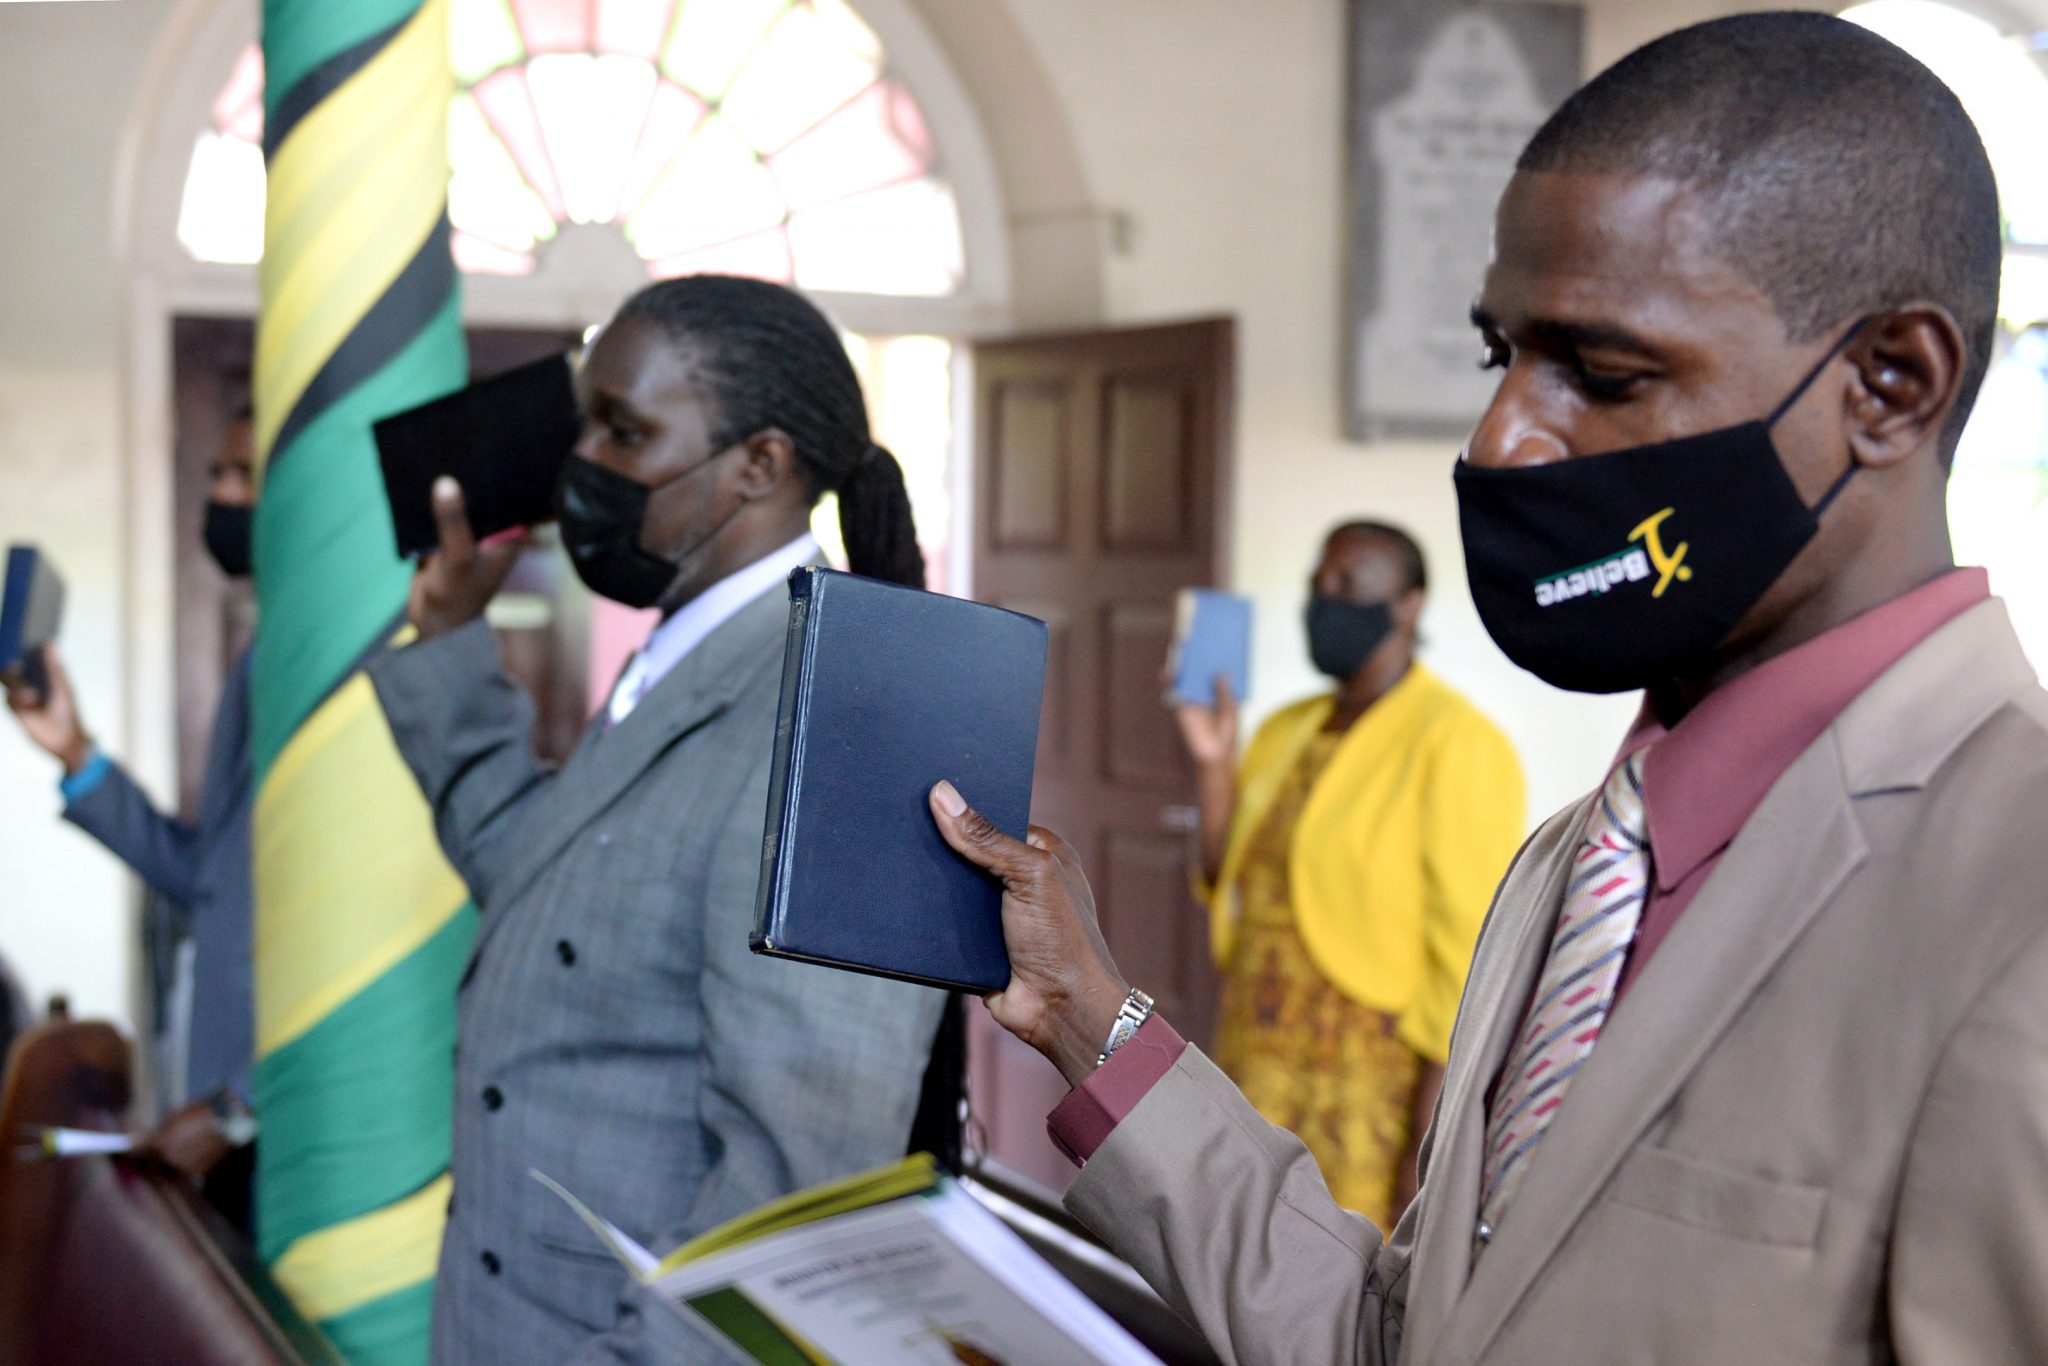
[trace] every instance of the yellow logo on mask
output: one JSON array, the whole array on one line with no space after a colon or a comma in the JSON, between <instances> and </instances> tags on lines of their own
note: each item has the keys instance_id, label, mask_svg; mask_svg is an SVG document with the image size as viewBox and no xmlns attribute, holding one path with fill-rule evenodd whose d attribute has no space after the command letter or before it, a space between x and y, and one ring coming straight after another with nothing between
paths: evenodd
<instances>
[{"instance_id":1,"label":"yellow logo on mask","mask_svg":"<svg viewBox=\"0 0 2048 1366\"><path fill-rule=\"evenodd\" d=\"M1641 521L1629 534L1629 541L1642 541L1659 575L1659 579L1653 590L1653 597L1661 597L1673 580L1688 581L1693 577L1692 569L1683 563L1690 542L1680 542L1674 550L1667 552L1660 538L1659 525L1676 510L1668 507Z\"/></svg>"}]
</instances>

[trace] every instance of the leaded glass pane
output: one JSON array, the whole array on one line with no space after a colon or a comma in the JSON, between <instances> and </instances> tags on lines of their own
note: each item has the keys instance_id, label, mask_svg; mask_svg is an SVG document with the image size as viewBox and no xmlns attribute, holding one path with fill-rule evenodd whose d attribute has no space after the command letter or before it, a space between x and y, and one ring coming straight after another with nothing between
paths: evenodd
<instances>
[{"instance_id":1,"label":"leaded glass pane","mask_svg":"<svg viewBox=\"0 0 2048 1366\"><path fill-rule=\"evenodd\" d=\"M628 216L639 207L649 190L685 143L704 115L704 105L693 95L669 81L663 80L657 85L620 197L621 217Z\"/></svg>"},{"instance_id":2,"label":"leaded glass pane","mask_svg":"<svg viewBox=\"0 0 2048 1366\"><path fill-rule=\"evenodd\" d=\"M598 51L638 57L651 62L658 59L668 32L673 9L672 0L606 0L598 9L596 20L596 47Z\"/></svg>"},{"instance_id":3,"label":"leaded glass pane","mask_svg":"<svg viewBox=\"0 0 2048 1366\"><path fill-rule=\"evenodd\" d=\"M532 57L527 66L527 80L550 156L559 176L570 221L582 223L610 223L614 218L658 77L652 64L631 57L561 54Z\"/></svg>"},{"instance_id":4,"label":"leaded glass pane","mask_svg":"<svg viewBox=\"0 0 2048 1366\"><path fill-rule=\"evenodd\" d=\"M722 97L767 30L788 6L788 0L684 0L661 62L670 76L709 101Z\"/></svg>"},{"instance_id":5,"label":"leaded glass pane","mask_svg":"<svg viewBox=\"0 0 2048 1366\"><path fill-rule=\"evenodd\" d=\"M529 91L525 67L502 69L474 87L474 93L490 124L515 161L522 175L539 196L556 222L568 220L566 204Z\"/></svg>"},{"instance_id":6,"label":"leaded glass pane","mask_svg":"<svg viewBox=\"0 0 2048 1366\"><path fill-rule=\"evenodd\" d=\"M786 210L772 175L719 117L707 118L635 213L625 223L626 234L644 259L655 260L707 247L781 224Z\"/></svg>"},{"instance_id":7,"label":"leaded glass pane","mask_svg":"<svg viewBox=\"0 0 2048 1366\"><path fill-rule=\"evenodd\" d=\"M592 42L591 5L587 0L510 0L528 56L546 53L570 53L588 50Z\"/></svg>"},{"instance_id":8,"label":"leaded glass pane","mask_svg":"<svg viewBox=\"0 0 2048 1366\"><path fill-rule=\"evenodd\" d=\"M906 95L890 83L877 84L768 160L792 210L799 210L861 192L917 178L930 169L931 151L921 118Z\"/></svg>"},{"instance_id":9,"label":"leaded glass pane","mask_svg":"<svg viewBox=\"0 0 2048 1366\"><path fill-rule=\"evenodd\" d=\"M724 98L721 111L736 133L755 150L764 154L780 149L873 82L879 69L877 58L840 46L833 31L808 5L790 9L759 44Z\"/></svg>"},{"instance_id":10,"label":"leaded glass pane","mask_svg":"<svg viewBox=\"0 0 2048 1366\"><path fill-rule=\"evenodd\" d=\"M473 97L466 93L457 96L450 107L450 142L452 171L449 190L449 212L452 225L511 252L530 252L538 242L553 238L556 221L535 193L489 125Z\"/></svg>"},{"instance_id":11,"label":"leaded glass pane","mask_svg":"<svg viewBox=\"0 0 2048 1366\"><path fill-rule=\"evenodd\" d=\"M881 43L845 0L453 0L452 62L459 87L450 113L450 214L456 263L467 272L529 274L561 223L617 224L655 276L716 269L848 292L936 295L959 289L963 275L959 217L920 109L890 72ZM262 62L253 46L242 55L216 99L211 130L196 144L179 225L180 240L199 259L244 262L260 258L262 229Z\"/></svg>"},{"instance_id":12,"label":"leaded glass pane","mask_svg":"<svg viewBox=\"0 0 2048 1366\"><path fill-rule=\"evenodd\" d=\"M451 63L458 82L465 86L472 85L500 67L518 64L526 54L506 0L454 0L451 27Z\"/></svg>"}]
</instances>

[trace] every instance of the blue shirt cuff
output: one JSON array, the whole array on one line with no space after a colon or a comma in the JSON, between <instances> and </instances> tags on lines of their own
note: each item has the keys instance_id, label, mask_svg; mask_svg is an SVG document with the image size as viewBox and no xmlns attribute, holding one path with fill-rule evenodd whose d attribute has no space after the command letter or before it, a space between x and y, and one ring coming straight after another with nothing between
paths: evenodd
<instances>
[{"instance_id":1,"label":"blue shirt cuff","mask_svg":"<svg viewBox=\"0 0 2048 1366\"><path fill-rule=\"evenodd\" d=\"M76 804L98 787L112 769L112 761L102 752L95 748L87 762L75 773L64 775L60 780L60 791L67 806Z\"/></svg>"}]
</instances>

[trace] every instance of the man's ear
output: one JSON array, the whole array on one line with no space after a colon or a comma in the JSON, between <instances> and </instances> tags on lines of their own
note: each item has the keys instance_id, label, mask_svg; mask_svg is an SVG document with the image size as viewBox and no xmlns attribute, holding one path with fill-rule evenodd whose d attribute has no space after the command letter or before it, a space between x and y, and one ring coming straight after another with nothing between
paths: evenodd
<instances>
[{"instance_id":1,"label":"man's ear","mask_svg":"<svg viewBox=\"0 0 2048 1366\"><path fill-rule=\"evenodd\" d=\"M1922 449L1938 449L1942 429L1958 401L1967 347L1955 317L1940 305L1920 301L1875 316L1846 353L1858 372L1847 393L1845 416L1851 449L1860 465L1879 468L1899 464Z\"/></svg>"},{"instance_id":2,"label":"man's ear","mask_svg":"<svg viewBox=\"0 0 2048 1366\"><path fill-rule=\"evenodd\" d=\"M786 486L800 483L802 478L793 442L780 428L765 428L742 441L744 453L738 480L740 497L751 501L770 497Z\"/></svg>"}]
</instances>

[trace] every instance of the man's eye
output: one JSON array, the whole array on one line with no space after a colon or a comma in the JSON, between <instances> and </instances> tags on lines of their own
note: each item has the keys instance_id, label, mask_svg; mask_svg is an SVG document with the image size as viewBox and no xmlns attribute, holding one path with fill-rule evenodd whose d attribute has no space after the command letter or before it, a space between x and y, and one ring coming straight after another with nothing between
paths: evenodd
<instances>
[{"instance_id":1,"label":"man's eye","mask_svg":"<svg viewBox=\"0 0 2048 1366\"><path fill-rule=\"evenodd\" d=\"M1628 397L1643 377L1640 373L1604 371L1593 368L1581 357L1573 356L1568 363L1573 382L1587 397L1597 402L1614 402Z\"/></svg>"},{"instance_id":2,"label":"man's eye","mask_svg":"<svg viewBox=\"0 0 2048 1366\"><path fill-rule=\"evenodd\" d=\"M1511 359L1509 349L1504 343L1494 339L1482 338L1478 368L1483 371L1497 369L1504 369Z\"/></svg>"},{"instance_id":3,"label":"man's eye","mask_svg":"<svg viewBox=\"0 0 2048 1366\"><path fill-rule=\"evenodd\" d=\"M610 439L615 445L628 446L637 444L641 435L637 430L612 424L608 426L608 434Z\"/></svg>"}]
</instances>

